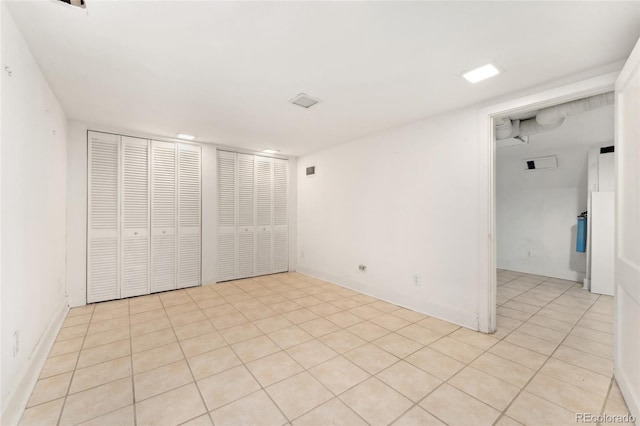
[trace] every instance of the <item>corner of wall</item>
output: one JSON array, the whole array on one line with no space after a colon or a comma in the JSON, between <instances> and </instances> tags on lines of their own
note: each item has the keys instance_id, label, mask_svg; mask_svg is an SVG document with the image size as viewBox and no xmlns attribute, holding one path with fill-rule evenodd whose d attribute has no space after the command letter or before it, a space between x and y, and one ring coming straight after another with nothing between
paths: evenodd
<instances>
[{"instance_id":1,"label":"corner of wall","mask_svg":"<svg viewBox=\"0 0 640 426\"><path fill-rule=\"evenodd\" d=\"M20 379L15 385L12 392L7 399L7 403L3 408L2 414L0 418L0 424L5 425L14 425L18 424L41 372L59 331L69 310L66 297L61 305L57 310L57 313L44 333L38 344L34 349L30 357L30 361L19 375Z\"/></svg>"},{"instance_id":2,"label":"corner of wall","mask_svg":"<svg viewBox=\"0 0 640 426\"><path fill-rule=\"evenodd\" d=\"M67 292L71 308L86 305L86 253L87 187L87 133L88 127L85 123L69 120L67 127L67 254L66 258L67 266Z\"/></svg>"},{"instance_id":3,"label":"corner of wall","mask_svg":"<svg viewBox=\"0 0 640 426\"><path fill-rule=\"evenodd\" d=\"M436 303L426 299L412 295L399 293L396 291L381 288L371 284L301 266L299 266L298 272L305 275L332 283L348 289L353 290L420 313L452 323L474 330L478 330L478 318L477 313L465 311L452 306Z\"/></svg>"}]
</instances>

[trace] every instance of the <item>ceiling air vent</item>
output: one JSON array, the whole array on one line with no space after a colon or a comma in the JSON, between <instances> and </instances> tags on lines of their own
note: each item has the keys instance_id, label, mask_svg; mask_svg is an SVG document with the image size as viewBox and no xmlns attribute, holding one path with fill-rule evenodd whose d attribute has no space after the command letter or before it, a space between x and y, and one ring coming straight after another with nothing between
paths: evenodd
<instances>
[{"instance_id":1,"label":"ceiling air vent","mask_svg":"<svg viewBox=\"0 0 640 426\"><path fill-rule=\"evenodd\" d=\"M313 98L303 93L301 93L289 101L293 104L302 107L306 109L311 107L319 102L319 100Z\"/></svg>"},{"instance_id":2,"label":"ceiling air vent","mask_svg":"<svg viewBox=\"0 0 640 426\"><path fill-rule=\"evenodd\" d=\"M554 154L553 156L542 157L522 160L523 162L525 172L526 171L536 170L551 169L558 167L557 162L557 158Z\"/></svg>"}]
</instances>

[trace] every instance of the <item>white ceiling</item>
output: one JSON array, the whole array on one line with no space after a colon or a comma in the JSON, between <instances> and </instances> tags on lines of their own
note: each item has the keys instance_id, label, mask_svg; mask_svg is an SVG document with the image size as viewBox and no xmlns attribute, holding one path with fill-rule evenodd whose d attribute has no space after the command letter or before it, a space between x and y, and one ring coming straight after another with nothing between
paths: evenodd
<instances>
[{"instance_id":1,"label":"white ceiling","mask_svg":"<svg viewBox=\"0 0 640 426\"><path fill-rule=\"evenodd\" d=\"M299 155L419 119L624 59L640 35L640 2L174 2L86 0L88 14L52 0L31 2L12 2L9 8L69 118L169 137L181 132L198 135L198 140L257 150L275 148L288 155ZM456 74L493 60L506 71L493 79L472 86ZM301 91L323 101L308 110L287 103Z\"/></svg>"}]
</instances>

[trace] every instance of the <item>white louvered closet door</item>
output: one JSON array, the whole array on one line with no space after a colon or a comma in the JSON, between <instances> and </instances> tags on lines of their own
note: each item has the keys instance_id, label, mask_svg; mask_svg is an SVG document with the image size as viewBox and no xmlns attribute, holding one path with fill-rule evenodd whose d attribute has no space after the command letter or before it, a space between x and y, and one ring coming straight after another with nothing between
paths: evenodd
<instances>
[{"instance_id":1,"label":"white louvered closet door","mask_svg":"<svg viewBox=\"0 0 640 426\"><path fill-rule=\"evenodd\" d=\"M122 136L122 193L121 260L121 298L149 294L150 290L149 286L150 256L149 250L150 240L149 231L150 227L149 218L149 140Z\"/></svg>"},{"instance_id":2,"label":"white louvered closet door","mask_svg":"<svg viewBox=\"0 0 640 426\"><path fill-rule=\"evenodd\" d=\"M288 253L289 252L288 241L288 161L281 159L274 159L273 162L273 251L273 273L285 272L289 270Z\"/></svg>"},{"instance_id":3,"label":"white louvered closet door","mask_svg":"<svg viewBox=\"0 0 640 426\"><path fill-rule=\"evenodd\" d=\"M245 278L255 276L255 246L256 242L255 233L255 208L254 155L237 154L238 175L237 179L238 185L237 248L237 274L236 278Z\"/></svg>"},{"instance_id":4,"label":"white louvered closet door","mask_svg":"<svg viewBox=\"0 0 640 426\"><path fill-rule=\"evenodd\" d=\"M150 289L152 293L176 288L176 247L177 203L176 197L177 193L176 176L176 148L174 143L152 141L152 169L151 216L151 284Z\"/></svg>"},{"instance_id":5,"label":"white louvered closet door","mask_svg":"<svg viewBox=\"0 0 640 426\"><path fill-rule=\"evenodd\" d=\"M120 270L119 237L120 225L119 212L120 208L119 181L120 136L116 135L94 132L89 132L88 137L88 213L87 302L90 303L120 298Z\"/></svg>"},{"instance_id":6,"label":"white louvered closet door","mask_svg":"<svg viewBox=\"0 0 640 426\"><path fill-rule=\"evenodd\" d=\"M201 149L200 145L177 144L178 162L178 283L177 288L193 287L200 284L201 270Z\"/></svg>"},{"instance_id":7,"label":"white louvered closet door","mask_svg":"<svg viewBox=\"0 0 640 426\"><path fill-rule=\"evenodd\" d=\"M236 198L237 190L237 172L236 153L218 150L217 155L218 209L218 252L217 281L224 281L236 279L237 237L236 238L237 225L236 219L237 213L237 202Z\"/></svg>"},{"instance_id":8,"label":"white louvered closet door","mask_svg":"<svg viewBox=\"0 0 640 426\"><path fill-rule=\"evenodd\" d=\"M273 273L273 234L272 230L273 212L273 159L259 156L255 156L255 186L256 218L256 260L255 275L263 275Z\"/></svg>"}]
</instances>

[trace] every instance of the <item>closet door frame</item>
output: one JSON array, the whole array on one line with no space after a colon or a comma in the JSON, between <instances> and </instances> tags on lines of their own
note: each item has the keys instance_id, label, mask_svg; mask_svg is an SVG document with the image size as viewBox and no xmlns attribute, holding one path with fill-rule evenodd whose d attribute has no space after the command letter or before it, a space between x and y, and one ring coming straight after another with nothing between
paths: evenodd
<instances>
[{"instance_id":1,"label":"closet door frame","mask_svg":"<svg viewBox=\"0 0 640 426\"><path fill-rule=\"evenodd\" d=\"M222 246L220 242L223 235L228 237L230 229L223 232L222 228L231 228L230 226L224 227L220 225L220 163L221 153L228 161L233 155L234 173L234 225L235 234L233 255L235 272L232 277L228 275L221 277L219 272L215 282L220 282L285 272L289 271L289 219L290 215L289 200L290 177L289 160L284 158L271 157L243 152L237 152L224 149L217 149L218 179L216 187L218 194L218 221L216 225L218 242L217 246L218 272L220 270ZM253 157L253 225L241 225L239 220L240 212L240 155ZM270 188L268 189L269 197L269 209L270 219L269 224L259 224L259 208L258 197L259 185L258 166L260 162L270 164L270 170L268 176ZM285 207L286 211L285 224L276 225L275 203L276 181L276 163L285 163L286 184L284 190L286 197ZM253 235L253 275L249 276L240 273L239 261L240 237L244 233ZM269 240L268 245L269 249L268 270L259 268L259 239L267 233ZM277 233L285 231L285 249L281 257L287 258L282 263L287 265L282 268L276 268L276 254L275 250Z\"/></svg>"},{"instance_id":2,"label":"closet door frame","mask_svg":"<svg viewBox=\"0 0 640 426\"><path fill-rule=\"evenodd\" d=\"M202 165L203 157L201 144L152 140L148 138L123 135L101 131L87 130L87 219L86 244L87 256L86 261L87 303L114 300L162 291L202 285ZM192 187L198 185L197 195L189 194L197 199L197 226L182 227L184 235L197 234L198 244L192 252L197 252L197 273L193 273L190 282L180 285L180 218L179 157L181 148L185 151L197 151L197 172L190 178ZM146 227L125 228L126 217L125 170L126 143L145 145L147 157L146 162ZM163 228L155 228L156 213L154 215L154 173L157 165L154 160L155 149L160 146L173 154L172 196L167 199L173 204L168 210L173 216ZM146 289L139 284L132 289L125 289L126 258L126 247L127 241L146 238L146 272L142 275L146 274ZM168 234L173 235L171 261L173 277L167 279L171 284L159 289L154 287L154 245L156 236ZM104 157L113 163L104 165L109 169L101 171L109 177L115 177L115 188L106 188L108 198L101 200L95 199L100 188L98 184L99 177L94 180L97 171L92 158L101 136L105 144L110 144L117 149L114 157ZM93 226L96 222L104 219L93 217L95 213L92 204L107 204L113 216L107 220L115 219L115 227L108 228L112 223ZM102 294L97 294L93 285L93 273L101 270L115 277L115 285L110 277L106 292L101 288ZM91 258L99 250L107 250L113 261L100 265L95 261L105 259L105 255ZM111 247L98 247L99 239L105 240ZM135 180L132 192L141 191L135 185ZM133 170L140 165L132 162Z\"/></svg>"}]
</instances>

